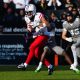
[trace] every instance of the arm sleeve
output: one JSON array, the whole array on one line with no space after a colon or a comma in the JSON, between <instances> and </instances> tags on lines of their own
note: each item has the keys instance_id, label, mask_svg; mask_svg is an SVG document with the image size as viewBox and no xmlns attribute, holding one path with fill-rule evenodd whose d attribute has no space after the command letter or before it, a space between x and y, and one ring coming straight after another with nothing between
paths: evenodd
<instances>
[{"instance_id":1,"label":"arm sleeve","mask_svg":"<svg viewBox=\"0 0 80 80\"><path fill-rule=\"evenodd\" d=\"M49 0L48 4L46 5L51 6L52 4L52 0Z\"/></svg>"},{"instance_id":2,"label":"arm sleeve","mask_svg":"<svg viewBox=\"0 0 80 80\"><path fill-rule=\"evenodd\" d=\"M67 29L65 28L63 28L63 31L67 31Z\"/></svg>"}]
</instances>

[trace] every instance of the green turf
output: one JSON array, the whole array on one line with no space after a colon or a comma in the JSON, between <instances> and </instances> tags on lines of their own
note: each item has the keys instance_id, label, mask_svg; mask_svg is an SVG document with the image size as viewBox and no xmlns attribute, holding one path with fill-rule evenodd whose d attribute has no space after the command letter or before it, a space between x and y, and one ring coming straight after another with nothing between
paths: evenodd
<instances>
[{"instance_id":1,"label":"green turf","mask_svg":"<svg viewBox=\"0 0 80 80\"><path fill-rule=\"evenodd\" d=\"M31 66L27 69L25 70L27 71L23 71L16 68L16 66L0 66L0 80L80 80L80 74L78 74L70 70L69 71L69 67L63 67L61 66L56 68L52 75L48 75L47 69L45 68L43 68L39 73L35 73L35 71L34 73L35 67Z\"/></svg>"}]
</instances>

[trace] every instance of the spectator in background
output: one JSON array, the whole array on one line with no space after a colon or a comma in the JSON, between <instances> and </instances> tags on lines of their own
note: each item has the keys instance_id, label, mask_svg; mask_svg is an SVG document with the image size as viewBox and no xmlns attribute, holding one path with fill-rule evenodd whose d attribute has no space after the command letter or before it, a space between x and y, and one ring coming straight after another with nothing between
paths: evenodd
<instances>
[{"instance_id":1,"label":"spectator in background","mask_svg":"<svg viewBox=\"0 0 80 80\"><path fill-rule=\"evenodd\" d=\"M24 9L25 7L25 1L23 0L13 0L14 4L16 5L16 9Z\"/></svg>"},{"instance_id":2,"label":"spectator in background","mask_svg":"<svg viewBox=\"0 0 80 80\"><path fill-rule=\"evenodd\" d=\"M38 1L36 5L37 9L37 12L42 12L44 15L46 12L46 11L48 8L46 0L41 0L39 1Z\"/></svg>"},{"instance_id":3,"label":"spectator in background","mask_svg":"<svg viewBox=\"0 0 80 80\"><path fill-rule=\"evenodd\" d=\"M50 13L49 21L52 25L50 26L55 26L55 21L58 20L58 19L55 13L53 12Z\"/></svg>"},{"instance_id":4,"label":"spectator in background","mask_svg":"<svg viewBox=\"0 0 80 80\"><path fill-rule=\"evenodd\" d=\"M23 9L19 11L19 15L15 18L19 18L17 20L18 24L17 22L17 27L22 27L20 28L25 27L26 27L26 24L24 19L25 13L25 11Z\"/></svg>"},{"instance_id":5,"label":"spectator in background","mask_svg":"<svg viewBox=\"0 0 80 80\"><path fill-rule=\"evenodd\" d=\"M53 28L57 27L55 25L55 23L57 20L58 19L55 13L53 12L51 12L49 18L49 24L50 22L51 29L50 28L48 29L49 31ZM50 29L50 30L49 30L49 29Z\"/></svg>"},{"instance_id":6,"label":"spectator in background","mask_svg":"<svg viewBox=\"0 0 80 80\"><path fill-rule=\"evenodd\" d=\"M25 11L24 10L20 10L19 14L22 18L23 19L24 19L25 13Z\"/></svg>"},{"instance_id":7,"label":"spectator in background","mask_svg":"<svg viewBox=\"0 0 80 80\"><path fill-rule=\"evenodd\" d=\"M7 12L7 10L9 6L10 1L8 0L3 0L3 14L5 15Z\"/></svg>"},{"instance_id":8,"label":"spectator in background","mask_svg":"<svg viewBox=\"0 0 80 80\"><path fill-rule=\"evenodd\" d=\"M15 5L13 1L14 0L10 0L9 7L11 7L14 11L15 13Z\"/></svg>"},{"instance_id":9,"label":"spectator in background","mask_svg":"<svg viewBox=\"0 0 80 80\"><path fill-rule=\"evenodd\" d=\"M50 0L48 3L49 9L54 11L55 10L60 10L62 5L62 3L58 0Z\"/></svg>"},{"instance_id":10,"label":"spectator in background","mask_svg":"<svg viewBox=\"0 0 80 80\"><path fill-rule=\"evenodd\" d=\"M77 9L78 8L73 8L72 11L73 17L75 18L79 17L79 13Z\"/></svg>"},{"instance_id":11,"label":"spectator in background","mask_svg":"<svg viewBox=\"0 0 80 80\"><path fill-rule=\"evenodd\" d=\"M73 6L69 6L69 8L68 6L66 11L68 12L72 12Z\"/></svg>"},{"instance_id":12,"label":"spectator in background","mask_svg":"<svg viewBox=\"0 0 80 80\"><path fill-rule=\"evenodd\" d=\"M0 0L0 30L3 24L2 20L4 15L2 14L4 14L3 11L3 0Z\"/></svg>"},{"instance_id":13,"label":"spectator in background","mask_svg":"<svg viewBox=\"0 0 80 80\"><path fill-rule=\"evenodd\" d=\"M22 0L25 1L25 5L27 6L31 0Z\"/></svg>"},{"instance_id":14,"label":"spectator in background","mask_svg":"<svg viewBox=\"0 0 80 80\"><path fill-rule=\"evenodd\" d=\"M64 11L62 12L60 17L61 21L62 22L66 21L66 11Z\"/></svg>"},{"instance_id":15,"label":"spectator in background","mask_svg":"<svg viewBox=\"0 0 80 80\"><path fill-rule=\"evenodd\" d=\"M79 5L80 1L80 0L78 0L78 4L80 7L80 3Z\"/></svg>"},{"instance_id":16,"label":"spectator in background","mask_svg":"<svg viewBox=\"0 0 80 80\"><path fill-rule=\"evenodd\" d=\"M20 11L20 10L24 10L25 8L25 4L26 6L25 1L26 0L13 0L13 2L15 5L16 10L15 8L16 11L18 15Z\"/></svg>"},{"instance_id":17,"label":"spectator in background","mask_svg":"<svg viewBox=\"0 0 80 80\"><path fill-rule=\"evenodd\" d=\"M10 1L11 0L3 0L4 3L8 3L9 5Z\"/></svg>"},{"instance_id":18,"label":"spectator in background","mask_svg":"<svg viewBox=\"0 0 80 80\"><path fill-rule=\"evenodd\" d=\"M15 21L13 22L15 22L14 26L20 28L27 26L25 24L25 22L24 17L25 13L23 9L20 9L17 14L15 11Z\"/></svg>"},{"instance_id":19,"label":"spectator in background","mask_svg":"<svg viewBox=\"0 0 80 80\"><path fill-rule=\"evenodd\" d=\"M7 3L3 3L3 13L4 15L8 12L7 11L9 4Z\"/></svg>"},{"instance_id":20,"label":"spectator in background","mask_svg":"<svg viewBox=\"0 0 80 80\"><path fill-rule=\"evenodd\" d=\"M80 7L77 8L79 15L80 18Z\"/></svg>"},{"instance_id":21,"label":"spectator in background","mask_svg":"<svg viewBox=\"0 0 80 80\"><path fill-rule=\"evenodd\" d=\"M72 1L74 0L65 0L64 5L66 10L69 6L76 7L78 6Z\"/></svg>"},{"instance_id":22,"label":"spectator in background","mask_svg":"<svg viewBox=\"0 0 80 80\"><path fill-rule=\"evenodd\" d=\"M80 2L80 0L77 1Z\"/></svg>"},{"instance_id":23,"label":"spectator in background","mask_svg":"<svg viewBox=\"0 0 80 80\"><path fill-rule=\"evenodd\" d=\"M3 18L4 26L9 27L13 26L14 24L15 18L14 20L15 17L13 11L13 9L9 7L8 6L7 12L4 16Z\"/></svg>"},{"instance_id":24,"label":"spectator in background","mask_svg":"<svg viewBox=\"0 0 80 80\"><path fill-rule=\"evenodd\" d=\"M23 22L23 19L25 7L25 5L28 5L29 1L30 0L12 0L12 1L15 6L15 14L14 12L15 16L15 21L13 22L15 22L14 26L17 27L15 26L19 27L22 27L23 25L22 26Z\"/></svg>"}]
</instances>

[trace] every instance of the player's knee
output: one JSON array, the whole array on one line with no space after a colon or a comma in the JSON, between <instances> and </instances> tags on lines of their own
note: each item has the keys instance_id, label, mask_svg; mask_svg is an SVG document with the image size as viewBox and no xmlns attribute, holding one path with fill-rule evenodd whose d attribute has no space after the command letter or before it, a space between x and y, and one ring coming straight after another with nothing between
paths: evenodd
<instances>
[{"instance_id":1,"label":"player's knee","mask_svg":"<svg viewBox=\"0 0 80 80\"><path fill-rule=\"evenodd\" d=\"M39 58L38 54L35 53L35 57L38 58Z\"/></svg>"},{"instance_id":2,"label":"player's knee","mask_svg":"<svg viewBox=\"0 0 80 80\"><path fill-rule=\"evenodd\" d=\"M75 50L76 48L73 44L71 47L72 50Z\"/></svg>"},{"instance_id":3,"label":"player's knee","mask_svg":"<svg viewBox=\"0 0 80 80\"><path fill-rule=\"evenodd\" d=\"M34 49L36 47L33 43L30 47L30 49Z\"/></svg>"},{"instance_id":4,"label":"player's knee","mask_svg":"<svg viewBox=\"0 0 80 80\"><path fill-rule=\"evenodd\" d=\"M65 56L66 54L66 52L64 50L62 53L62 56Z\"/></svg>"}]
</instances>

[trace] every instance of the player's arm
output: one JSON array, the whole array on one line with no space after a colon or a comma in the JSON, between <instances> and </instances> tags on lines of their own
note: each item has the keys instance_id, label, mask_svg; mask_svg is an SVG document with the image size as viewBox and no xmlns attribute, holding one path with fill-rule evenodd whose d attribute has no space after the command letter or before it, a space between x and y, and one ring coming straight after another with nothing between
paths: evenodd
<instances>
[{"instance_id":1,"label":"player's arm","mask_svg":"<svg viewBox=\"0 0 80 80\"><path fill-rule=\"evenodd\" d=\"M27 30L30 32L34 31L33 30L33 24L31 22L27 24Z\"/></svg>"},{"instance_id":2,"label":"player's arm","mask_svg":"<svg viewBox=\"0 0 80 80\"><path fill-rule=\"evenodd\" d=\"M33 23L31 21L28 17L26 17L24 18L27 26L27 30L28 32L32 32L33 28Z\"/></svg>"},{"instance_id":3,"label":"player's arm","mask_svg":"<svg viewBox=\"0 0 80 80\"><path fill-rule=\"evenodd\" d=\"M72 37L66 37L67 32L66 28L63 28L62 36L62 40L63 39L69 42L72 42Z\"/></svg>"},{"instance_id":4,"label":"player's arm","mask_svg":"<svg viewBox=\"0 0 80 80\"><path fill-rule=\"evenodd\" d=\"M45 26L46 27L50 27L50 25L48 21L46 20L44 16L41 18L41 20L43 27Z\"/></svg>"},{"instance_id":5,"label":"player's arm","mask_svg":"<svg viewBox=\"0 0 80 80\"><path fill-rule=\"evenodd\" d=\"M43 35L45 35L44 32L47 32L47 27L49 23L48 22L45 18L43 14L41 13L37 13L34 21L34 28L36 25L36 33L34 33L34 36Z\"/></svg>"},{"instance_id":6,"label":"player's arm","mask_svg":"<svg viewBox=\"0 0 80 80\"><path fill-rule=\"evenodd\" d=\"M67 31L64 27L62 34L62 39L66 40L67 36L66 38Z\"/></svg>"}]
</instances>

